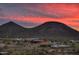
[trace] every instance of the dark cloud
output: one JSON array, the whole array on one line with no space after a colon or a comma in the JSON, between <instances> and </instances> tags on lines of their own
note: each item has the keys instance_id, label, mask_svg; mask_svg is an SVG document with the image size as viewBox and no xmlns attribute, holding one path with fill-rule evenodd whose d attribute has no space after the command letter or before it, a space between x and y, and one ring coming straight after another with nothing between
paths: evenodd
<instances>
[{"instance_id":1,"label":"dark cloud","mask_svg":"<svg viewBox=\"0 0 79 59\"><path fill-rule=\"evenodd\" d=\"M40 3L0 3L0 7L38 7L40 5ZM41 5L42 5L42 4Z\"/></svg>"},{"instance_id":2,"label":"dark cloud","mask_svg":"<svg viewBox=\"0 0 79 59\"><path fill-rule=\"evenodd\" d=\"M28 4L0 4L0 7L4 8L3 9L4 14L7 15L15 15L28 16L34 16L38 17L36 16L40 17L38 16L45 17L57 18L64 17L55 13L50 14L41 10L42 9L38 8L44 4L32 4L34 3L30 4L26 3Z\"/></svg>"},{"instance_id":3,"label":"dark cloud","mask_svg":"<svg viewBox=\"0 0 79 59\"><path fill-rule=\"evenodd\" d=\"M0 9L0 16L5 16L3 13L3 9L1 7Z\"/></svg>"},{"instance_id":4,"label":"dark cloud","mask_svg":"<svg viewBox=\"0 0 79 59\"><path fill-rule=\"evenodd\" d=\"M61 16L53 14L52 15L47 13L41 12L43 11L34 10L26 8L27 9L23 9L23 12L20 13L24 15L22 16L37 16L46 17L57 18L61 17Z\"/></svg>"}]
</instances>

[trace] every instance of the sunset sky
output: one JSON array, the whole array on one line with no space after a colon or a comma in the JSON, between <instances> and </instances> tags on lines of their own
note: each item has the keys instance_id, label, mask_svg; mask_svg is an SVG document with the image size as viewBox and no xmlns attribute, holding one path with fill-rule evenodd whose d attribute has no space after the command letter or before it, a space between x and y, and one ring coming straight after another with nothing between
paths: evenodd
<instances>
[{"instance_id":1,"label":"sunset sky","mask_svg":"<svg viewBox=\"0 0 79 59\"><path fill-rule=\"evenodd\" d=\"M79 4L62 4L61 3L59 4L53 3L49 4L51 3L47 4L49 3L37 4L33 3L31 4L28 3L24 4L0 4L0 25L5 23L9 21L13 21L20 25L21 25L25 27L34 27L39 25L45 22L52 21L57 21L65 24L79 31Z\"/></svg>"}]
</instances>

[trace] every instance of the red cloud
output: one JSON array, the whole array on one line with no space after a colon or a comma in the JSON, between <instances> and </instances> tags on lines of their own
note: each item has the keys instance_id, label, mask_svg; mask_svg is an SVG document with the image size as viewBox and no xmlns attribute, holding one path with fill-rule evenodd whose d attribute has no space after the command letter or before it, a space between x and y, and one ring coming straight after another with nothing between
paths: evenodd
<instances>
[{"instance_id":1,"label":"red cloud","mask_svg":"<svg viewBox=\"0 0 79 59\"><path fill-rule=\"evenodd\" d=\"M40 4L37 7L34 7L32 6L32 7L29 7L29 9L31 9L30 11L32 10L32 12L35 12L36 11L36 14L34 13L35 14L35 16L29 16L27 15L27 16L22 16L22 15L21 16L17 14L17 12L13 12L14 14L17 14L17 16L15 16L11 14L11 16L9 15L10 16L0 17L0 18L10 19L16 21L28 22L29 21L29 22L34 22L34 23L43 23L48 21L58 21L58 22L61 22L64 23L74 28L76 28L77 30L79 30L79 22L75 22L75 21L79 21L79 4L57 4L55 3L55 4ZM36 16L39 13L39 16ZM45 17L45 13L47 16ZM58 17L54 17L54 16L58 16ZM27 8L27 7L24 7L24 8ZM49 17L51 15L52 17ZM31 6L31 5L30 5ZM26 9L25 9L26 10Z\"/></svg>"},{"instance_id":2,"label":"red cloud","mask_svg":"<svg viewBox=\"0 0 79 59\"><path fill-rule=\"evenodd\" d=\"M17 21L26 22L31 22L38 23L42 23L50 21L55 21L64 23L70 26L75 26L72 28L77 28L78 31L79 29L79 27L76 26L79 26L79 23L77 22L72 21L74 20L78 20L79 18L57 18L59 19L55 18L51 18L41 17L35 17L25 16L27 17L21 16L16 17L18 16L9 16L7 17L0 17L0 18L9 19Z\"/></svg>"},{"instance_id":3,"label":"red cloud","mask_svg":"<svg viewBox=\"0 0 79 59\"><path fill-rule=\"evenodd\" d=\"M40 9L40 10L45 12L46 13L53 15L53 14L63 17L79 17L79 4L44 4L38 8Z\"/></svg>"}]
</instances>

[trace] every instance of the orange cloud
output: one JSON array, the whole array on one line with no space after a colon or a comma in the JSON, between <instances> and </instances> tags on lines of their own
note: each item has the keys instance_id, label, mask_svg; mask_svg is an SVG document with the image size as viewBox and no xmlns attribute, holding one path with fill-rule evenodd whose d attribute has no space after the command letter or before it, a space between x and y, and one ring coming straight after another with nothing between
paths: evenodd
<instances>
[{"instance_id":1,"label":"orange cloud","mask_svg":"<svg viewBox=\"0 0 79 59\"><path fill-rule=\"evenodd\" d=\"M61 22L76 29L79 30L79 23L78 22L74 22L74 19L75 21L79 19L79 18L57 18L59 19L55 18L51 18L41 17L36 17L24 16L26 17L22 16L17 16L19 17L15 16L9 16L7 17L0 17L1 18L14 20L16 21L27 22L40 23L42 23L50 21L54 21Z\"/></svg>"},{"instance_id":2,"label":"orange cloud","mask_svg":"<svg viewBox=\"0 0 79 59\"><path fill-rule=\"evenodd\" d=\"M27 22L40 23L40 24L45 22L52 21L56 21L61 22L67 24L67 25L72 27L77 30L79 30L79 21L78 23L79 19L79 4L58 4L54 3L56 4L42 4L34 5L34 7L32 3L32 5L30 4L26 7L27 6L21 8L25 8L21 11L21 9L18 13L15 8L15 11L11 12L13 11L9 12L9 11L5 14L9 16L1 16L0 18L9 19L15 21ZM20 11L22 14L24 10L25 11L23 15L20 14ZM27 5L26 3L25 5Z\"/></svg>"},{"instance_id":3,"label":"orange cloud","mask_svg":"<svg viewBox=\"0 0 79 59\"><path fill-rule=\"evenodd\" d=\"M62 4L58 4L54 3L56 4L45 4L39 8L43 11L46 12L48 12L50 14L54 14L55 12L55 14L66 18L67 17L79 17L79 4L64 4L60 3Z\"/></svg>"}]
</instances>

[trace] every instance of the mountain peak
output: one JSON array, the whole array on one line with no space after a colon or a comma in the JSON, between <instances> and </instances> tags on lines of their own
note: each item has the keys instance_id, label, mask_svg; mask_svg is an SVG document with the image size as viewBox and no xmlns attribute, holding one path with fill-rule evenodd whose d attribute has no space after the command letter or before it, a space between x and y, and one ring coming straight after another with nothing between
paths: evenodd
<instances>
[{"instance_id":1,"label":"mountain peak","mask_svg":"<svg viewBox=\"0 0 79 59\"><path fill-rule=\"evenodd\" d=\"M1 25L1 27L4 27L7 28L5 27L10 28L25 28L21 26L14 22L10 21L11 22L8 22L4 24Z\"/></svg>"},{"instance_id":2,"label":"mountain peak","mask_svg":"<svg viewBox=\"0 0 79 59\"><path fill-rule=\"evenodd\" d=\"M54 28L58 28L69 27L63 23L57 22L53 21L55 22L52 21L48 21L50 22L46 22L36 27L43 27Z\"/></svg>"},{"instance_id":3,"label":"mountain peak","mask_svg":"<svg viewBox=\"0 0 79 59\"><path fill-rule=\"evenodd\" d=\"M8 22L4 24L16 24L17 25L15 22L11 21Z\"/></svg>"},{"instance_id":4,"label":"mountain peak","mask_svg":"<svg viewBox=\"0 0 79 59\"><path fill-rule=\"evenodd\" d=\"M10 21L7 23L14 23L16 22Z\"/></svg>"},{"instance_id":5,"label":"mountain peak","mask_svg":"<svg viewBox=\"0 0 79 59\"><path fill-rule=\"evenodd\" d=\"M75 35L77 34L74 34L78 32L77 31L68 26L63 23L58 22L54 22L50 21L52 22L47 22L40 25L34 28L36 32L43 33L43 32L46 33L50 33L48 32L52 33L56 34L56 33L60 35L61 34L65 33L67 35L71 35L71 33ZM37 30L36 31L36 29L37 29ZM38 30L39 30L39 31L38 32Z\"/></svg>"},{"instance_id":6,"label":"mountain peak","mask_svg":"<svg viewBox=\"0 0 79 59\"><path fill-rule=\"evenodd\" d=\"M43 24L52 25L66 25L64 24L59 22L53 21L55 22L52 21L50 21Z\"/></svg>"}]
</instances>

